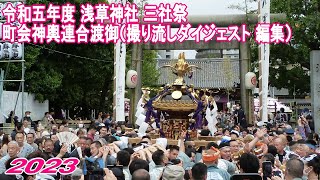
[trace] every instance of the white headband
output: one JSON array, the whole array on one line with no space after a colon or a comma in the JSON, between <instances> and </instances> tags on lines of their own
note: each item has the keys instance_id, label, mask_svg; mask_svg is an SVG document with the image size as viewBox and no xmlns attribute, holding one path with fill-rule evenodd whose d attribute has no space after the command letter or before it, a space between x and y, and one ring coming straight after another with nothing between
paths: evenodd
<instances>
[{"instance_id":1,"label":"white headband","mask_svg":"<svg viewBox=\"0 0 320 180\"><path fill-rule=\"evenodd\" d=\"M302 160L304 163L309 162L315 158L316 156L317 158L317 154L313 154L311 155L307 156L309 157L302 158Z\"/></svg>"}]
</instances>

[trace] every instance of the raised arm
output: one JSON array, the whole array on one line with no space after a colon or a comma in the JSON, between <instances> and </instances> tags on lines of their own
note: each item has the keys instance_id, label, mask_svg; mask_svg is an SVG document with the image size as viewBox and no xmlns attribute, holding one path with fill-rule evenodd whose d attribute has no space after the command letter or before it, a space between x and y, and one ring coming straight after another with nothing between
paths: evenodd
<instances>
[{"instance_id":1,"label":"raised arm","mask_svg":"<svg viewBox=\"0 0 320 180\"><path fill-rule=\"evenodd\" d=\"M249 143L246 144L244 149L247 153L251 151L255 146L258 141L263 138L266 133L267 133L267 129L263 128L265 129L259 129L257 130L255 138Z\"/></svg>"},{"instance_id":2,"label":"raised arm","mask_svg":"<svg viewBox=\"0 0 320 180\"><path fill-rule=\"evenodd\" d=\"M68 150L67 151L68 147L67 146L63 144L63 146L61 148L59 154L55 157L62 158L63 158L67 152Z\"/></svg>"},{"instance_id":3,"label":"raised arm","mask_svg":"<svg viewBox=\"0 0 320 180\"><path fill-rule=\"evenodd\" d=\"M184 139L186 136L186 132L184 131L182 132L181 132L179 140L180 142L179 147L179 151L184 152L185 152L185 148Z\"/></svg>"},{"instance_id":4,"label":"raised arm","mask_svg":"<svg viewBox=\"0 0 320 180\"><path fill-rule=\"evenodd\" d=\"M305 130L306 136L310 133L311 133L311 131L310 127L308 123L308 120L304 117L302 117L304 128L305 126Z\"/></svg>"},{"instance_id":5,"label":"raised arm","mask_svg":"<svg viewBox=\"0 0 320 180\"><path fill-rule=\"evenodd\" d=\"M303 139L306 139L306 134L305 127L303 123L301 118L299 117L298 121L297 122L298 126L298 130L300 134Z\"/></svg>"}]
</instances>

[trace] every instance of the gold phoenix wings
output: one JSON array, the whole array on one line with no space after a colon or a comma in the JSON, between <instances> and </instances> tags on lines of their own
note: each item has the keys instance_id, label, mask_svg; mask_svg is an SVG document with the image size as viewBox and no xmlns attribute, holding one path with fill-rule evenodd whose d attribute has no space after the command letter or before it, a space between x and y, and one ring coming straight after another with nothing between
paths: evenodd
<instances>
[{"instance_id":1,"label":"gold phoenix wings","mask_svg":"<svg viewBox=\"0 0 320 180\"><path fill-rule=\"evenodd\" d=\"M175 84L181 84L182 86L183 81L183 77L187 74L194 72L194 68L197 69L202 69L195 65L190 65L186 62L185 58L185 54L184 52L179 54L177 63L174 66L170 65L165 65L160 68L171 68L172 72L176 75L178 76L178 77L175 82Z\"/></svg>"}]
</instances>

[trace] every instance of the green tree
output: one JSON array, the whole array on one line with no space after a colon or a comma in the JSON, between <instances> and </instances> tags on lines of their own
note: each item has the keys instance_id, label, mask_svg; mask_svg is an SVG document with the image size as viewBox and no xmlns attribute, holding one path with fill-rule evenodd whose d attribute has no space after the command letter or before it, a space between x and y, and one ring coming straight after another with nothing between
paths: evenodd
<instances>
[{"instance_id":1,"label":"green tree","mask_svg":"<svg viewBox=\"0 0 320 180\"><path fill-rule=\"evenodd\" d=\"M72 110L78 107L82 107L82 112L77 116L88 116L90 113L90 109L97 109L103 111L108 111L112 102L113 62L113 44L101 44L75 45L49 43L45 45L25 44L25 51L26 68L25 75L25 91L36 94L36 99L41 102L48 99L50 103L50 107L57 109L70 109L73 115ZM17 64L11 63L2 67L6 72L6 79L21 79L21 66ZM93 0L89 1L83 0L60 0L53 3L62 4L68 2L77 5L77 12L75 15L78 25L80 16L79 9L80 3L89 2L93 4L104 1ZM19 89L19 84L15 83L5 83L5 90L15 90ZM47 4L51 1L43 0L29 0L28 4Z\"/></svg>"},{"instance_id":2,"label":"green tree","mask_svg":"<svg viewBox=\"0 0 320 180\"><path fill-rule=\"evenodd\" d=\"M157 56L157 52L153 50L145 50L144 52L142 66L142 85L145 86L149 86L153 87L158 85L158 79L160 75L160 74L157 68L157 62L156 58Z\"/></svg>"},{"instance_id":3,"label":"green tree","mask_svg":"<svg viewBox=\"0 0 320 180\"><path fill-rule=\"evenodd\" d=\"M282 61L286 67L289 64L297 64L294 68L288 71L289 76L291 76L290 81L291 88L289 88L292 94L294 86L297 94L304 94L310 91L310 80L309 76L307 72L310 68L309 58L309 54L311 50L318 50L320 47L320 21L319 23L320 2L315 0L293 0L287 1L273 0L271 4L272 12L277 13L285 13L287 16L287 21L292 28L293 33L293 37L288 46L279 46L277 50ZM279 81L282 77L282 83L286 77L280 74ZM283 73L280 70L279 73Z\"/></svg>"},{"instance_id":4,"label":"green tree","mask_svg":"<svg viewBox=\"0 0 320 180\"><path fill-rule=\"evenodd\" d=\"M288 88L291 95L292 95L295 89L295 93L302 96L310 92L310 79L307 72L310 68L309 61L309 54L310 50L319 48L319 41L314 39L319 35L319 23L318 19L319 9L316 8L320 5L314 0L309 1L293 0L287 1L275 0L271 0L271 13L285 13L288 18L280 23L288 22L292 28L293 32L293 39L287 44L270 44L270 70L269 81L270 85L279 89L284 88ZM258 45L252 41L251 46L251 50L252 70L258 67ZM240 4L230 7L242 10L248 14L257 12L255 9L248 9L247 4L255 1L253 0L245 0L245 5Z\"/></svg>"},{"instance_id":5,"label":"green tree","mask_svg":"<svg viewBox=\"0 0 320 180\"><path fill-rule=\"evenodd\" d=\"M70 109L70 115L84 116L87 117L90 113L90 109L96 109L100 111L112 111L113 87L113 75L114 68L113 64L114 58L114 44L90 44L86 45L70 44L59 44L51 43L43 45L25 44L25 51L26 68L25 75L25 91L36 94L36 100L40 101L49 100L51 107L57 109ZM156 68L156 51L144 51L144 56L142 64L143 71L142 76L142 84L148 86L152 86L156 84L159 74ZM0 68L6 69L6 79L21 79L21 66L17 64L11 63ZM79 25L80 10L80 3L90 2L92 4L99 2L106 2L101 0L56 0L54 4L63 4L67 2L76 5L77 9L75 16L77 21L75 25ZM20 88L18 83L5 83L5 90L16 90ZM127 46L127 69L129 69L131 61L131 45ZM29 0L28 4L47 4L51 1L45 0ZM78 113L79 109L83 109L81 113Z\"/></svg>"},{"instance_id":6,"label":"green tree","mask_svg":"<svg viewBox=\"0 0 320 180\"><path fill-rule=\"evenodd\" d=\"M157 67L157 52L154 50L145 50L143 51L142 70L142 86L149 87L153 87L158 86L158 79L160 75L160 74ZM128 46L129 48L127 52L127 58L126 56L127 62L126 61L127 68L127 72L130 68L131 69L132 50L131 46Z\"/></svg>"}]
</instances>

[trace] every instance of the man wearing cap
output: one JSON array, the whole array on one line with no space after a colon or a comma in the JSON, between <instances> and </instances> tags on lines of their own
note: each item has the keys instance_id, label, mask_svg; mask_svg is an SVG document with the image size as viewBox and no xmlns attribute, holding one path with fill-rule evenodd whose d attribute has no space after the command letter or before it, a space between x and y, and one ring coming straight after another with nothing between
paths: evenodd
<instances>
[{"instance_id":1,"label":"man wearing cap","mask_svg":"<svg viewBox=\"0 0 320 180\"><path fill-rule=\"evenodd\" d=\"M316 149L317 143L313 140L307 140L306 143L307 147L308 145L309 151L309 152L313 154L316 153Z\"/></svg>"},{"instance_id":2,"label":"man wearing cap","mask_svg":"<svg viewBox=\"0 0 320 180\"><path fill-rule=\"evenodd\" d=\"M287 128L286 130L285 128L285 133L290 136L293 135L294 135L294 130L291 128Z\"/></svg>"},{"instance_id":3,"label":"man wearing cap","mask_svg":"<svg viewBox=\"0 0 320 180\"><path fill-rule=\"evenodd\" d=\"M230 134L231 139L234 140L238 139L240 135L240 133L238 131L234 130L232 130Z\"/></svg>"},{"instance_id":4,"label":"man wearing cap","mask_svg":"<svg viewBox=\"0 0 320 180\"><path fill-rule=\"evenodd\" d=\"M223 180L230 179L230 175L226 170L220 169L217 167L219 158L220 158L220 151L217 149L213 147L209 148L211 149L204 151L202 157L203 163L207 165L208 168L207 179Z\"/></svg>"}]
</instances>

